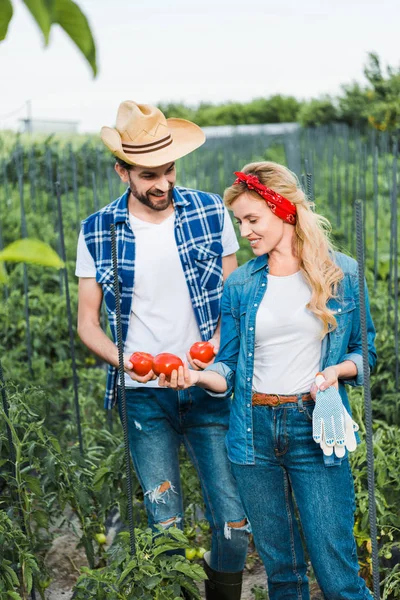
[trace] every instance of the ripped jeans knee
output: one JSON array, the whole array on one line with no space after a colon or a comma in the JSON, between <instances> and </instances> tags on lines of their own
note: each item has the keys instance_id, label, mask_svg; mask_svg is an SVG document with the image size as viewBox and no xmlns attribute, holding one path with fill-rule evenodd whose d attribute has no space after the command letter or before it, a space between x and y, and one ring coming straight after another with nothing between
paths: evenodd
<instances>
[{"instance_id":1,"label":"ripped jeans knee","mask_svg":"<svg viewBox=\"0 0 400 600\"><path fill-rule=\"evenodd\" d=\"M237 531L241 531L250 534L251 532L251 527L249 522L245 516L244 518L238 521L229 521L225 522L224 527L224 537L229 540L232 536L232 530Z\"/></svg>"},{"instance_id":2,"label":"ripped jeans knee","mask_svg":"<svg viewBox=\"0 0 400 600\"><path fill-rule=\"evenodd\" d=\"M144 494L148 516L149 524L152 527L159 525L164 529L174 526L182 527L182 515L179 497L174 486L170 481L166 480L153 488L146 491Z\"/></svg>"}]
</instances>

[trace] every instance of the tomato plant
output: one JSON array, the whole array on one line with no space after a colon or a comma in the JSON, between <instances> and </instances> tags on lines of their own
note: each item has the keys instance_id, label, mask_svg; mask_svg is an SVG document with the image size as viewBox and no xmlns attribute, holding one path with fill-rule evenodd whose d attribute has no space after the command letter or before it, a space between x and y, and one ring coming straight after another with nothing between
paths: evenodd
<instances>
[{"instance_id":1,"label":"tomato plant","mask_svg":"<svg viewBox=\"0 0 400 600\"><path fill-rule=\"evenodd\" d=\"M182 360L177 356L173 354L169 353L160 353L153 359L152 366L154 373L158 376L162 373L169 377L172 373L173 370L178 370L179 366L183 366Z\"/></svg>"},{"instance_id":2,"label":"tomato plant","mask_svg":"<svg viewBox=\"0 0 400 600\"><path fill-rule=\"evenodd\" d=\"M202 362L207 363L213 359L214 355L214 346L209 342L200 341L202 342L197 342L192 345L189 352L192 358L192 359L196 359Z\"/></svg>"},{"instance_id":3,"label":"tomato plant","mask_svg":"<svg viewBox=\"0 0 400 600\"><path fill-rule=\"evenodd\" d=\"M133 371L140 376L144 376L148 374L152 368L153 357L151 354L144 352L135 352L130 356L129 360L132 364Z\"/></svg>"}]
</instances>

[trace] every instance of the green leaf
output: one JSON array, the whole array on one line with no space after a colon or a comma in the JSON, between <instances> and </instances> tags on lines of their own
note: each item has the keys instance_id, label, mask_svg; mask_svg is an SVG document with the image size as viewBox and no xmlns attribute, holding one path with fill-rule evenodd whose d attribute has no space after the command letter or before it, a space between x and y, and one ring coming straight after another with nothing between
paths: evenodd
<instances>
[{"instance_id":1,"label":"green leaf","mask_svg":"<svg viewBox=\"0 0 400 600\"><path fill-rule=\"evenodd\" d=\"M49 40L49 36L50 30L52 23L52 5L54 2L54 0L22 0L32 15L42 32L44 37L45 43L47 45Z\"/></svg>"},{"instance_id":2,"label":"green leaf","mask_svg":"<svg viewBox=\"0 0 400 600\"><path fill-rule=\"evenodd\" d=\"M13 14L13 8L10 0L0 0L0 41L4 40L7 34L8 26Z\"/></svg>"},{"instance_id":3,"label":"green leaf","mask_svg":"<svg viewBox=\"0 0 400 600\"><path fill-rule=\"evenodd\" d=\"M39 479L31 475L28 475L24 474L23 477L24 480L30 489L34 494L38 496L42 496L43 494Z\"/></svg>"},{"instance_id":4,"label":"green leaf","mask_svg":"<svg viewBox=\"0 0 400 600\"><path fill-rule=\"evenodd\" d=\"M0 283L6 283L8 279L6 271L4 266L0 261ZM1 3L1 0L0 1Z\"/></svg>"},{"instance_id":5,"label":"green leaf","mask_svg":"<svg viewBox=\"0 0 400 600\"><path fill-rule=\"evenodd\" d=\"M94 489L98 491L100 490L104 482L103 481L106 474L110 472L110 469L107 467L101 467L94 476L92 484Z\"/></svg>"},{"instance_id":6,"label":"green leaf","mask_svg":"<svg viewBox=\"0 0 400 600\"><path fill-rule=\"evenodd\" d=\"M16 592L11 591L7 591L8 596L12 599L15 600L22 600L21 596Z\"/></svg>"},{"instance_id":7,"label":"green leaf","mask_svg":"<svg viewBox=\"0 0 400 600\"><path fill-rule=\"evenodd\" d=\"M77 4L70 0L54 0L54 9L53 22L59 24L69 36L86 58L92 68L94 76L97 74L96 53L95 43L87 19Z\"/></svg>"},{"instance_id":8,"label":"green leaf","mask_svg":"<svg viewBox=\"0 0 400 600\"><path fill-rule=\"evenodd\" d=\"M60 269L64 266L63 262L54 250L47 244L39 240L31 238L27 238L13 242L0 252L0 261L22 262L52 267Z\"/></svg>"},{"instance_id":9,"label":"green leaf","mask_svg":"<svg viewBox=\"0 0 400 600\"><path fill-rule=\"evenodd\" d=\"M26 588L28 593L30 593L32 589L33 579L32 574L32 570L30 566L30 565L27 564L25 568L24 577L25 575Z\"/></svg>"},{"instance_id":10,"label":"green leaf","mask_svg":"<svg viewBox=\"0 0 400 600\"><path fill-rule=\"evenodd\" d=\"M191 564L187 562L180 562L175 564L174 569L181 572L190 578L196 581L201 581L207 578L207 577L202 567L196 564L195 563Z\"/></svg>"},{"instance_id":11,"label":"green leaf","mask_svg":"<svg viewBox=\"0 0 400 600\"><path fill-rule=\"evenodd\" d=\"M130 572L137 567L137 561L138 560L134 559L130 561L127 566L122 573L119 579L119 584L121 584Z\"/></svg>"},{"instance_id":12,"label":"green leaf","mask_svg":"<svg viewBox=\"0 0 400 600\"><path fill-rule=\"evenodd\" d=\"M13 585L14 586L17 588L20 586L20 583L16 574L12 568L8 565L7 564L3 564L2 567L9 575Z\"/></svg>"}]
</instances>

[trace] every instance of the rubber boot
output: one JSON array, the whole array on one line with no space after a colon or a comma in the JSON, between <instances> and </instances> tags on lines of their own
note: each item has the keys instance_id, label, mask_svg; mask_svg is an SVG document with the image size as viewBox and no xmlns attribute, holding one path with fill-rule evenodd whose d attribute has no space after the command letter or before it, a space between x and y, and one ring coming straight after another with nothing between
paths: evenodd
<instances>
[{"instance_id":1,"label":"rubber boot","mask_svg":"<svg viewBox=\"0 0 400 600\"><path fill-rule=\"evenodd\" d=\"M205 590L206 600L240 600L242 587L243 571L232 573L215 571L209 566L208 561L211 552L207 552L204 556L204 562L203 566L208 578L205 582Z\"/></svg>"}]
</instances>

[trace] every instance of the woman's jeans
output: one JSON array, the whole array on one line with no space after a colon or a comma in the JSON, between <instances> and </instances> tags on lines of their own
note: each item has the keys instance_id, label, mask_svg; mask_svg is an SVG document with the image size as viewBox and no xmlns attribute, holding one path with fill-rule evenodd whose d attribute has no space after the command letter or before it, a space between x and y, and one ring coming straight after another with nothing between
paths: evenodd
<instances>
[{"instance_id":1,"label":"woman's jeans","mask_svg":"<svg viewBox=\"0 0 400 600\"><path fill-rule=\"evenodd\" d=\"M206 516L212 529L212 541L210 567L216 571L237 572L244 568L249 538L249 527L227 456L224 440L227 432L229 416L229 399L213 398L201 389L193 387L182 391L168 389L139 387L126 389L127 411L130 450L136 472L143 490L149 525L162 524L166 527L173 525L182 526L183 509L178 456L179 446L183 443L198 473L206 507Z\"/></svg>"},{"instance_id":2,"label":"woman's jeans","mask_svg":"<svg viewBox=\"0 0 400 600\"><path fill-rule=\"evenodd\" d=\"M308 552L317 580L325 598L329 600L359 600L372 598L363 580L358 574L359 568L353 531L355 504L354 487L349 463L346 457L340 466L325 467L321 449L312 439L312 414L314 403L303 403L300 399L299 403L289 403L275 407L257 406L252 408L254 431L255 465L232 464L232 470L237 481L242 501L253 531L256 547L267 571L270 600L309 600L309 594L306 573L307 568L299 525L295 517L294 498L296 505Z\"/></svg>"}]
</instances>

